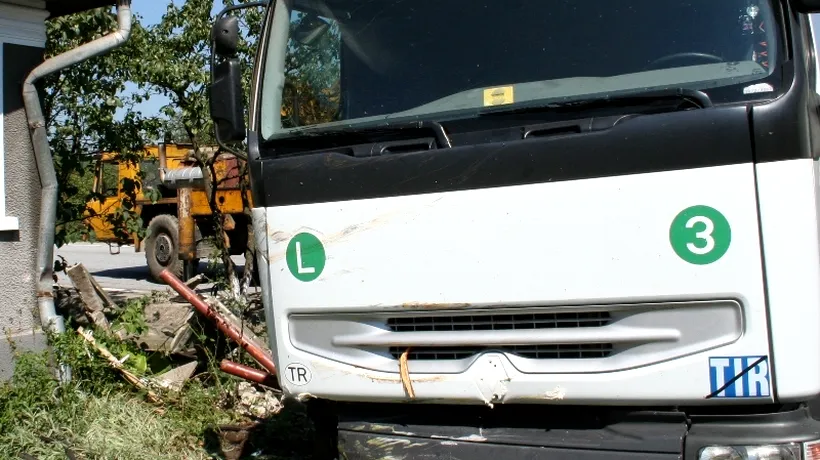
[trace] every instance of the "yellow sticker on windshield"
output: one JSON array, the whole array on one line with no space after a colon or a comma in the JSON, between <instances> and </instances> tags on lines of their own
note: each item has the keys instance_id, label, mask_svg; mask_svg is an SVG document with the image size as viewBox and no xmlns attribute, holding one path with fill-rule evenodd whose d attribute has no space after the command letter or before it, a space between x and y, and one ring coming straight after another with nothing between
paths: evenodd
<instances>
[{"instance_id":1,"label":"yellow sticker on windshield","mask_svg":"<svg viewBox=\"0 0 820 460\"><path fill-rule=\"evenodd\" d=\"M510 104L514 102L514 91L513 86L506 86L502 87L490 88L484 90L484 106L493 106L497 105Z\"/></svg>"}]
</instances>

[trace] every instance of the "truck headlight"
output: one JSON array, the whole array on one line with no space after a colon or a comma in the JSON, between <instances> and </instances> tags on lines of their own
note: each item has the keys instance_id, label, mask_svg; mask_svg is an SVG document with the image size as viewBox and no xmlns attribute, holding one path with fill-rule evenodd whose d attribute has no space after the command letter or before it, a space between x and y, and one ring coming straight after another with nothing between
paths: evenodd
<instances>
[{"instance_id":1,"label":"truck headlight","mask_svg":"<svg viewBox=\"0 0 820 460\"><path fill-rule=\"evenodd\" d=\"M801 445L796 443L769 445L749 446L711 446L701 449L699 456L699 460L803 460Z\"/></svg>"}]
</instances>

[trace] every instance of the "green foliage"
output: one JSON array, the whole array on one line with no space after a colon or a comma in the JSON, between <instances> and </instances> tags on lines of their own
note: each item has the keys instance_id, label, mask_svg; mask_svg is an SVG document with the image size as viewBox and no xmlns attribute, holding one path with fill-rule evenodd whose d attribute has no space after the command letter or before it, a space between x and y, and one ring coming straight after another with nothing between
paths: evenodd
<instances>
[{"instance_id":1,"label":"green foliage","mask_svg":"<svg viewBox=\"0 0 820 460\"><path fill-rule=\"evenodd\" d=\"M68 328L67 333L51 335L49 341L53 350L52 362L62 362L71 368L72 380L81 387L83 391L97 395L113 391L129 391L133 389L83 338ZM129 357L123 364L124 368L138 375L144 375L147 369L140 369L140 358L133 358L145 355L134 343L121 341L116 338L99 330L94 330L94 340L118 358Z\"/></svg>"},{"instance_id":2,"label":"green foliage","mask_svg":"<svg viewBox=\"0 0 820 460\"><path fill-rule=\"evenodd\" d=\"M0 434L9 431L18 423L19 414L32 413L47 410L51 401L51 394L58 390L57 382L50 373L46 354L27 354L20 357L17 361L14 375L11 381L0 384Z\"/></svg>"},{"instance_id":3,"label":"green foliage","mask_svg":"<svg viewBox=\"0 0 820 460\"><path fill-rule=\"evenodd\" d=\"M120 97L130 79L129 63L143 54L130 42L118 49L48 76L41 82L44 89L42 103L47 120L50 145L54 159L60 193L57 220L56 243L60 245L89 235L90 229L85 225L77 225L85 220L86 202L97 196L92 189L94 154L100 152L120 152L123 161L136 162L141 158L145 139L155 135L159 127L158 121L152 117L146 117L130 110L138 99ZM60 54L108 33L116 28L116 18L109 8L101 8L53 19L47 22L46 58ZM134 195L139 189L139 184L123 184L123 190L128 198L124 200L126 211L113 214L109 219L115 228L135 229L139 227L138 216L128 211L134 207ZM126 116L120 121L114 120L115 111L126 108ZM140 29L139 20L135 18L134 30Z\"/></svg>"},{"instance_id":4,"label":"green foliage","mask_svg":"<svg viewBox=\"0 0 820 460\"><path fill-rule=\"evenodd\" d=\"M234 266L223 240L223 219L216 202L215 172L213 166L214 156L210 157L200 153L200 147L214 145L213 124L210 117L208 91L210 81L211 31L215 19L211 14L214 4L213 0L189 0L180 4L169 3L159 24L135 30L131 39L132 45L144 51L144 58L132 62L131 80L141 88L139 98L147 98L157 94L167 97L171 102L160 110L167 119L164 123L165 135L173 139L191 143L199 166L203 169L205 180L205 191L210 199L213 231L205 231L216 236L217 258L222 261L222 277L234 278ZM263 15L260 8L251 8L239 12L245 32L240 43L240 57L243 62L243 77L246 89L250 87L255 39L260 34ZM251 263L246 265L248 279L253 266ZM233 4L232 0L224 0L225 5ZM228 282L229 286L239 284Z\"/></svg>"},{"instance_id":5,"label":"green foliage","mask_svg":"<svg viewBox=\"0 0 820 460\"><path fill-rule=\"evenodd\" d=\"M144 332L149 328L145 318L144 309L151 297L146 298L134 299L127 300L117 316L117 318L112 327L113 331L123 330L129 334L133 334L138 335Z\"/></svg>"},{"instance_id":6,"label":"green foliage","mask_svg":"<svg viewBox=\"0 0 820 460\"><path fill-rule=\"evenodd\" d=\"M65 459L68 451L77 458L102 459L175 459L212 458L219 450L215 432L220 425L247 422L248 418L235 411L237 380L217 370L225 351L225 337L208 330L214 327L208 320L195 321L195 345L208 357L201 362L205 370L186 383L179 394L163 394L163 404L152 404L107 363L97 350L71 329L64 334L49 336L52 349L39 353L26 352L17 355L15 374L9 382L0 382L0 458L16 458L23 453L42 459ZM252 434L247 449L255 459L308 459L317 435L301 406L285 407L284 412L263 422ZM139 349L134 343L122 341L99 330L94 330L94 340L119 358L127 357L123 366L138 375L156 375L180 364ZM135 323L134 314L155 298L146 297L122 304L116 310L113 324ZM72 369L72 381L61 386L55 377L54 367L57 362L67 364ZM250 364L246 356L230 358Z\"/></svg>"},{"instance_id":7,"label":"green foliage","mask_svg":"<svg viewBox=\"0 0 820 460\"><path fill-rule=\"evenodd\" d=\"M106 197L94 188L96 155L102 152L118 152L119 161L134 165L143 157L143 145L167 137L174 141L194 143L194 147L215 144L209 111L207 86L210 80L210 33L214 18L210 15L214 0L189 0L183 3L168 1L166 11L160 23L144 28L135 15L130 39L120 48L50 76L43 81L43 103L60 191L56 235L57 246L82 239L95 240L96 236L88 223L97 214L86 204L94 199L102 204ZM48 22L46 58L57 55L97 38L115 29L117 20L109 7L52 19ZM142 189L139 176L137 181L123 180L120 185L122 200L106 206L103 219L114 230L116 239L128 241L132 235L145 236L145 224L136 210L136 196ZM255 39L260 33L263 13L259 7L240 11L244 33L240 46L243 63L245 89L250 87ZM170 98L170 103L155 114L143 114L133 111L134 105L154 95L162 95ZM123 96L126 81L136 85L138 90L128 97ZM144 192L149 201L159 199L157 190L147 188ZM114 117L118 109L126 111L124 118L117 122ZM233 0L224 0L224 4L232 4Z\"/></svg>"},{"instance_id":8,"label":"green foliage","mask_svg":"<svg viewBox=\"0 0 820 460\"><path fill-rule=\"evenodd\" d=\"M212 126L208 109L207 88L210 78L208 65L210 53L209 37L212 24L211 10L213 6L213 0L189 0L180 4L169 3L161 21L156 25L135 30L131 38L132 45L143 50L143 58L132 61L132 79L142 90L140 97L145 98L155 95L167 96L171 102L162 109L162 114L173 123L166 124L178 135L181 130L188 140L196 145L204 145L212 142Z\"/></svg>"}]
</instances>

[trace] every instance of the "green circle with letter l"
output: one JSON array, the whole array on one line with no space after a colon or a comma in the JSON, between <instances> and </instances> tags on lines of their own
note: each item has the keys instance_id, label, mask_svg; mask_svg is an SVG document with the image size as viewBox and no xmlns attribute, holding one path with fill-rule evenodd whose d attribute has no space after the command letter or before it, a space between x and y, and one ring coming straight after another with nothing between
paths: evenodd
<instances>
[{"instance_id":1,"label":"green circle with letter l","mask_svg":"<svg viewBox=\"0 0 820 460\"><path fill-rule=\"evenodd\" d=\"M677 215L670 226L669 235L671 245L676 254L685 261L692 264L701 265L711 264L725 255L729 248L731 240L731 227L724 215L714 208L703 205L697 205L685 209Z\"/></svg>"},{"instance_id":2,"label":"green circle with letter l","mask_svg":"<svg viewBox=\"0 0 820 460\"><path fill-rule=\"evenodd\" d=\"M326 258L325 250L320 240L315 236L309 233L299 233L292 238L289 243L286 250L286 263L292 275L297 279L304 282L312 281L318 278L321 274L325 266Z\"/></svg>"}]
</instances>

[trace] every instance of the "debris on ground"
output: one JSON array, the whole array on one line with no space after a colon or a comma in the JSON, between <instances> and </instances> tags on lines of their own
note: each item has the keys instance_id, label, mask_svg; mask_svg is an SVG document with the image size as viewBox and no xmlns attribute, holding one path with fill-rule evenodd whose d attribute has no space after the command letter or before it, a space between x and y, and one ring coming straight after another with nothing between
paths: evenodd
<instances>
[{"instance_id":1,"label":"debris on ground","mask_svg":"<svg viewBox=\"0 0 820 460\"><path fill-rule=\"evenodd\" d=\"M207 276L206 278L204 274L199 274L188 280L185 284L191 289L195 289L197 287L201 284L207 281Z\"/></svg>"},{"instance_id":2,"label":"debris on ground","mask_svg":"<svg viewBox=\"0 0 820 460\"><path fill-rule=\"evenodd\" d=\"M248 341L268 355L272 356L272 352L265 341L260 338L250 323L241 319L223 304L219 299L212 297L205 299L205 302L233 328L243 334Z\"/></svg>"},{"instance_id":3,"label":"debris on ground","mask_svg":"<svg viewBox=\"0 0 820 460\"><path fill-rule=\"evenodd\" d=\"M115 334L122 340L131 340L135 342L142 348L148 351L157 351L168 355L190 350L189 341L193 332L190 322L195 313L194 309L187 303L158 302L145 305L143 312L147 329L138 334L129 334L126 329L118 329Z\"/></svg>"},{"instance_id":4,"label":"debris on ground","mask_svg":"<svg viewBox=\"0 0 820 460\"><path fill-rule=\"evenodd\" d=\"M244 452L246 444L250 436L251 430L257 427L259 423L253 422L247 422L240 425L227 424L220 426L218 431L220 442L220 448L226 460L239 460Z\"/></svg>"},{"instance_id":5,"label":"debris on ground","mask_svg":"<svg viewBox=\"0 0 820 460\"><path fill-rule=\"evenodd\" d=\"M246 327L245 322L240 319L217 299L213 297L204 298L188 287L168 270L163 270L158 276L190 303L200 315L212 322L219 330L244 350L259 364L272 374L277 373L273 359L273 355L268 347L251 329Z\"/></svg>"},{"instance_id":6,"label":"debris on ground","mask_svg":"<svg viewBox=\"0 0 820 460\"><path fill-rule=\"evenodd\" d=\"M126 392L129 384L135 391L131 397L142 398L157 418L175 412L191 404L190 399L204 398L196 410L198 414L213 412L221 421L210 426L224 458L238 460L247 446L253 446L255 457L261 448L252 438L269 421L279 418L284 408L270 348L265 337L264 314L259 296L251 294L240 302L219 296L217 292L197 292L195 287L210 281L201 274L184 283L175 278L168 283L172 288L164 292L115 300L103 290L81 263L65 269L74 288L55 286L55 306L66 319L67 328L73 328L79 336L79 354L74 357L87 362L73 368L83 372L114 372L120 375L114 378Z\"/></svg>"},{"instance_id":7,"label":"debris on ground","mask_svg":"<svg viewBox=\"0 0 820 460\"><path fill-rule=\"evenodd\" d=\"M147 392L148 399L154 403L158 403L162 402L159 396L150 388L156 385L151 384L150 380L140 378L132 372L123 367L123 363L129 356L118 359L103 346L97 344L91 332L81 327L77 329L77 333L85 339L89 343L108 361L111 366L119 371L127 381L139 389Z\"/></svg>"},{"instance_id":8,"label":"debris on ground","mask_svg":"<svg viewBox=\"0 0 820 460\"><path fill-rule=\"evenodd\" d=\"M271 390L257 390L253 384L246 382L240 382L237 388L237 392L239 400L237 410L242 414L254 418L261 419L268 418L277 414L282 410L282 403Z\"/></svg>"},{"instance_id":9,"label":"debris on ground","mask_svg":"<svg viewBox=\"0 0 820 460\"><path fill-rule=\"evenodd\" d=\"M175 392L181 391L184 384L187 381L192 377L196 370L198 363L197 361L192 361L184 365L172 369L155 377L154 379L161 388Z\"/></svg>"},{"instance_id":10,"label":"debris on ground","mask_svg":"<svg viewBox=\"0 0 820 460\"><path fill-rule=\"evenodd\" d=\"M110 326L105 315L106 307L113 307L113 302L110 298L89 273L82 264L77 264L65 270L67 274L82 300L86 312L95 325L105 330L109 330Z\"/></svg>"}]
</instances>

